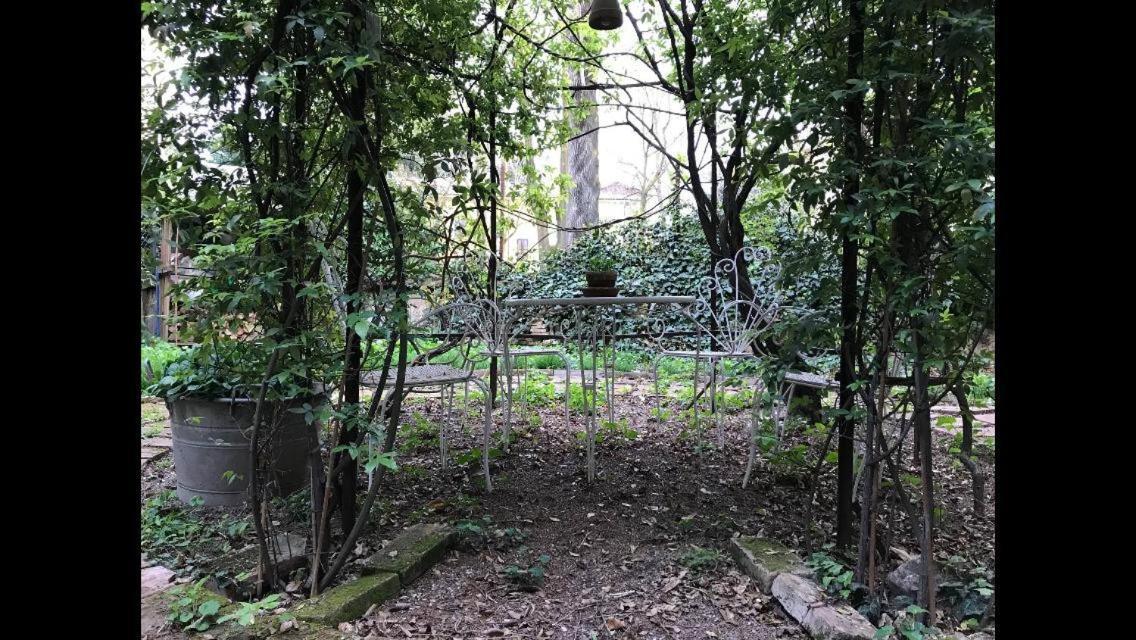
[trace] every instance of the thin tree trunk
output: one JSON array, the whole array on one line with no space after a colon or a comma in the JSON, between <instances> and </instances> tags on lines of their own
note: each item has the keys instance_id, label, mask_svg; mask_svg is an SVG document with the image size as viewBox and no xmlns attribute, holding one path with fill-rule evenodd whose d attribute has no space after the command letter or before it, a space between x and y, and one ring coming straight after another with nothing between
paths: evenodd
<instances>
[{"instance_id":1,"label":"thin tree trunk","mask_svg":"<svg viewBox=\"0 0 1136 640\"><path fill-rule=\"evenodd\" d=\"M854 393L850 385L854 382L854 365L857 359L856 326L858 311L858 261L859 245L849 225L841 225L841 319L842 329L840 343L839 405L842 411L837 423L838 427L837 548L846 549L851 541L852 517L854 436L855 424L850 414L853 407ZM844 100L843 135L846 152L856 168L845 179L841 196L847 211L854 210L860 188L860 168L864 154L864 143L861 131L863 120L863 92L853 92ZM863 0L844 0L851 24L848 39L847 79L859 79L864 47L864 15Z\"/></svg>"},{"instance_id":2,"label":"thin tree trunk","mask_svg":"<svg viewBox=\"0 0 1136 640\"><path fill-rule=\"evenodd\" d=\"M364 197L367 186L364 170L368 163L365 139L357 133L352 139L347 176L347 275L344 289L349 298L348 315L362 310L362 302L359 297L365 264L363 244ZM361 340L352 326L345 326L345 359L343 403L348 410L350 424L345 426L343 442L355 442L359 436L356 421L360 396ZM357 478L357 461L349 459L339 479L339 510L343 531L354 529L356 512L355 501ZM353 121L360 122L365 118L366 95L369 75L363 68L353 71L355 81L348 98L349 116ZM361 41L361 33L365 26L364 12L360 3L354 2L349 4L358 26L352 31L352 41L357 44Z\"/></svg>"},{"instance_id":3,"label":"thin tree trunk","mask_svg":"<svg viewBox=\"0 0 1136 640\"><path fill-rule=\"evenodd\" d=\"M961 385L956 385L952 391L959 405L963 427L963 436L958 457L972 477L973 503L975 515L983 518L985 514L985 501L984 497L986 476L980 470L972 458L973 426L973 418L965 392Z\"/></svg>"}]
</instances>

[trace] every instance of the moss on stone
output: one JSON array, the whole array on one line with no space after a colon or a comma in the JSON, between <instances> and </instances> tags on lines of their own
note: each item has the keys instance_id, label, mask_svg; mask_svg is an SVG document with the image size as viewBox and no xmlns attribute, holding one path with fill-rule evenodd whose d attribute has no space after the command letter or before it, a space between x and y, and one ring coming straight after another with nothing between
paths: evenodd
<instances>
[{"instance_id":1,"label":"moss on stone","mask_svg":"<svg viewBox=\"0 0 1136 640\"><path fill-rule=\"evenodd\" d=\"M744 536L738 539L738 543L742 546L771 571L779 572L786 571L802 567L804 563L795 552L776 541L768 539L749 536Z\"/></svg>"},{"instance_id":2,"label":"moss on stone","mask_svg":"<svg viewBox=\"0 0 1136 640\"><path fill-rule=\"evenodd\" d=\"M332 626L361 617L372 604L380 603L397 594L401 586L399 577L396 573L382 572L376 574L364 576L354 581L334 587L326 592L317 599L296 610L296 615L299 620Z\"/></svg>"},{"instance_id":3,"label":"moss on stone","mask_svg":"<svg viewBox=\"0 0 1136 640\"><path fill-rule=\"evenodd\" d=\"M408 528L393 541L368 559L363 568L364 574L379 572L397 573L403 585L411 583L442 558L456 536L452 528L437 524L418 524Z\"/></svg>"},{"instance_id":4,"label":"moss on stone","mask_svg":"<svg viewBox=\"0 0 1136 640\"><path fill-rule=\"evenodd\" d=\"M731 554L747 574L756 579L762 591L768 593L776 576L781 573L789 573L806 577L812 576L813 572L808 568L794 551L774 540L750 536L741 536L731 540L730 549Z\"/></svg>"}]
</instances>

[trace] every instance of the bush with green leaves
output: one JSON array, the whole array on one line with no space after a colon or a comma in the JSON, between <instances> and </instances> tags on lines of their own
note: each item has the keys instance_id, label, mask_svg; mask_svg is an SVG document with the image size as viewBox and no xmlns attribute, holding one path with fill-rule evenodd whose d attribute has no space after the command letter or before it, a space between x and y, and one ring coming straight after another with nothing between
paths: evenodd
<instances>
[{"instance_id":1,"label":"bush with green leaves","mask_svg":"<svg viewBox=\"0 0 1136 640\"><path fill-rule=\"evenodd\" d=\"M542 373L530 373L527 379L523 380L514 392L513 398L516 403L523 402L532 407L546 407L554 405L560 396L550 378Z\"/></svg>"},{"instance_id":2,"label":"bush with green leaves","mask_svg":"<svg viewBox=\"0 0 1136 640\"><path fill-rule=\"evenodd\" d=\"M994 398L995 386L995 380L993 375L989 375L985 373L979 372L969 376L967 397L968 401L977 407L982 408L987 407Z\"/></svg>"},{"instance_id":3,"label":"bush with green leaves","mask_svg":"<svg viewBox=\"0 0 1136 640\"><path fill-rule=\"evenodd\" d=\"M505 550L522 544L529 535L517 527L500 527L496 526L491 516L486 515L478 519L459 520L455 525L458 542L458 546L469 551L475 551L491 547L498 550Z\"/></svg>"},{"instance_id":4,"label":"bush with green leaves","mask_svg":"<svg viewBox=\"0 0 1136 640\"><path fill-rule=\"evenodd\" d=\"M589 234L579 238L565 251L553 251L537 265L523 263L501 279L500 290L506 297L543 298L575 298L586 284L585 275L594 259L610 259L610 268L619 274L620 296L694 295L701 278L708 273L710 260L704 237L693 212L673 209L668 219L653 223L637 221L621 225L619 234ZM645 329L642 321L614 307L598 313L609 313L618 333L638 333ZM658 309L658 317L675 331L686 325L677 309ZM572 320L573 310L549 311L546 317L554 323L564 325Z\"/></svg>"},{"instance_id":5,"label":"bush with green leaves","mask_svg":"<svg viewBox=\"0 0 1136 640\"><path fill-rule=\"evenodd\" d=\"M821 584L829 594L847 600L852 593L853 587L853 571L827 553L823 552L814 552L805 563L816 572Z\"/></svg>"},{"instance_id":6,"label":"bush with green leaves","mask_svg":"<svg viewBox=\"0 0 1136 640\"><path fill-rule=\"evenodd\" d=\"M545 570L551 558L546 554L542 554L529 568L523 569L517 565L509 565L502 571L507 580L515 585L522 591L537 591L543 583L546 575Z\"/></svg>"},{"instance_id":7,"label":"bush with green leaves","mask_svg":"<svg viewBox=\"0 0 1136 640\"><path fill-rule=\"evenodd\" d=\"M218 340L180 351L176 358L168 363L161 378L146 388L145 393L172 401L183 397L214 398L253 398L258 392L266 370L270 352L255 343L229 340ZM305 369L284 368L269 379L266 399L270 401L301 398L314 399L319 396L313 391L314 384L328 382L315 372Z\"/></svg>"},{"instance_id":8,"label":"bush with green leaves","mask_svg":"<svg viewBox=\"0 0 1136 640\"><path fill-rule=\"evenodd\" d=\"M588 272L607 272L612 271L615 265L615 261L609 256L599 255L589 258L587 265Z\"/></svg>"},{"instance_id":9,"label":"bush with green leaves","mask_svg":"<svg viewBox=\"0 0 1136 640\"><path fill-rule=\"evenodd\" d=\"M211 593L203 585L209 578L203 578L195 582L176 586L170 592L174 599L169 603L167 620L182 630L203 632L219 623L218 616L223 602L219 596L211 597Z\"/></svg>"},{"instance_id":10,"label":"bush with green leaves","mask_svg":"<svg viewBox=\"0 0 1136 640\"><path fill-rule=\"evenodd\" d=\"M994 597L993 572L983 565L967 566L962 557L952 556L946 564L952 578L943 580L939 585L939 591L950 607L952 615L963 625L969 627L977 626L978 621L987 613Z\"/></svg>"},{"instance_id":11,"label":"bush with green leaves","mask_svg":"<svg viewBox=\"0 0 1136 640\"><path fill-rule=\"evenodd\" d=\"M937 635L933 628L925 625L917 619L919 615L926 613L926 610L916 605L912 604L901 611L893 624L886 625L878 629L872 640L888 640L894 638L903 638L903 640L923 640Z\"/></svg>"},{"instance_id":12,"label":"bush with green leaves","mask_svg":"<svg viewBox=\"0 0 1136 640\"><path fill-rule=\"evenodd\" d=\"M678 558L678 563L693 571L697 572L714 569L725 562L726 558L719 550L711 548L706 548L695 545L691 545L691 547Z\"/></svg>"},{"instance_id":13,"label":"bush with green leaves","mask_svg":"<svg viewBox=\"0 0 1136 640\"><path fill-rule=\"evenodd\" d=\"M141 386L143 390L163 378L167 366L181 357L183 349L166 341L153 339L142 343L141 348Z\"/></svg>"}]
</instances>

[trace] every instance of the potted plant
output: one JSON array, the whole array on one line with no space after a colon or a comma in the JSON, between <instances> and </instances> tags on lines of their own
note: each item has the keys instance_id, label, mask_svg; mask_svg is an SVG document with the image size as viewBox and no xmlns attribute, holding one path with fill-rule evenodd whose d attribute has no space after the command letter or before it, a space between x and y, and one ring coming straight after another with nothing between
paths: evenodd
<instances>
[{"instance_id":1,"label":"potted plant","mask_svg":"<svg viewBox=\"0 0 1136 640\"><path fill-rule=\"evenodd\" d=\"M215 344L191 348L166 367L159 380L146 390L148 394L164 398L169 410L177 484L176 495L185 503L198 496L205 506L243 505L248 499L251 456L249 441L260 384L255 378L259 371L262 376L264 355L252 344L236 342L219 346ZM315 408L323 399L309 385L297 384L287 377L275 376L268 389L262 409L261 440L269 452L270 477L264 479L274 494L285 496L305 486L308 479L309 454L316 441Z\"/></svg>"},{"instance_id":2,"label":"potted plant","mask_svg":"<svg viewBox=\"0 0 1136 640\"><path fill-rule=\"evenodd\" d=\"M588 260L585 275L587 283L587 289L594 290L602 295L616 295L616 284L617 274L614 270L614 262L609 256L593 256Z\"/></svg>"}]
</instances>

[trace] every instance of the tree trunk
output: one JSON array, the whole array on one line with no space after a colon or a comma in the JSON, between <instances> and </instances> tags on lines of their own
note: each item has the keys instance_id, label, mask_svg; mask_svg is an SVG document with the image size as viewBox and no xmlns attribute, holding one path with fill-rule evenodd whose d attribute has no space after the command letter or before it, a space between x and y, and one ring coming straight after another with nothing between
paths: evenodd
<instances>
[{"instance_id":1,"label":"tree trunk","mask_svg":"<svg viewBox=\"0 0 1136 640\"><path fill-rule=\"evenodd\" d=\"M596 101L596 90L573 91L573 105L578 108L573 109L574 135L579 136L568 143L568 168L572 183L566 209L566 227L585 227L598 222L598 204L600 188L598 169L598 110L594 105ZM567 249L580 232L565 232L562 249ZM577 77L581 85L591 84L593 80L589 72L579 71ZM590 104L594 106L581 106Z\"/></svg>"},{"instance_id":2,"label":"tree trunk","mask_svg":"<svg viewBox=\"0 0 1136 640\"><path fill-rule=\"evenodd\" d=\"M854 239L850 223L841 227L841 318L842 330L840 344L839 405L843 412L838 418L838 474L836 547L846 549L851 540L853 484L853 441L855 426L849 412L853 409L854 393L850 386L854 380L854 366L858 352L856 325L858 313L858 241ZM860 188L859 170L864 158L864 143L861 131L863 119L863 92L853 92L845 100L842 126L845 152L854 164L855 168L845 179L841 195L847 211L854 209ZM864 12L862 0L844 0L851 24L848 39L847 79L859 78L864 46Z\"/></svg>"},{"instance_id":3,"label":"tree trunk","mask_svg":"<svg viewBox=\"0 0 1136 640\"><path fill-rule=\"evenodd\" d=\"M349 154L350 160L347 175L347 270L345 291L350 297L347 309L349 315L362 310L362 302L359 297L364 269L363 231L364 197L367 186L364 171L368 163L365 139L357 133L353 138ZM343 442L357 442L358 436L355 419L360 397L361 342L353 327L348 325L345 329L345 360L343 402L345 408L349 408L350 422L345 428ZM350 458L338 480L339 511L344 532L354 529L356 512L355 501L357 477L357 462ZM354 70L355 82L347 99L353 121L363 121L368 77L364 70ZM352 12L357 14L358 22L352 37L355 42L359 42L364 23L361 4L351 3Z\"/></svg>"}]
</instances>

